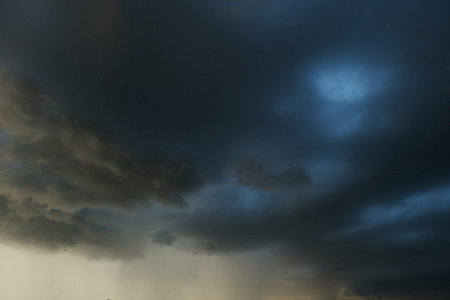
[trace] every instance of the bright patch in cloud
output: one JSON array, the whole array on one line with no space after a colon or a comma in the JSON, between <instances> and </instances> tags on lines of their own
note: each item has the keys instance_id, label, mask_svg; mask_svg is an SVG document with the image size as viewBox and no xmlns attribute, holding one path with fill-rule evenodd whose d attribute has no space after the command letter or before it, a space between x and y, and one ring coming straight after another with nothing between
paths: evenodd
<instances>
[{"instance_id":1,"label":"bright patch in cloud","mask_svg":"<svg viewBox=\"0 0 450 300\"><path fill-rule=\"evenodd\" d=\"M351 63L331 63L322 65L313 76L313 80L319 94L326 99L330 101L343 102L351 102L363 100L386 86L387 78L389 75L389 71L382 69L375 69L361 64Z\"/></svg>"}]
</instances>

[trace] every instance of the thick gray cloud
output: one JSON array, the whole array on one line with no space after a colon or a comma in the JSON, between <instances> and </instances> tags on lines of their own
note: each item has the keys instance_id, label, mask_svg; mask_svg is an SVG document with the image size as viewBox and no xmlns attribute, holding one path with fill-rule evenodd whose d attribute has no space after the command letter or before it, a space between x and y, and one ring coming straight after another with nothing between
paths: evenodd
<instances>
[{"instance_id":1,"label":"thick gray cloud","mask_svg":"<svg viewBox=\"0 0 450 300\"><path fill-rule=\"evenodd\" d=\"M270 165L259 161L247 155L241 162L238 169L233 175L237 180L238 184L264 190L291 189L296 189L308 186L311 184L311 180L305 170L300 167L292 167L281 171L277 173L273 173Z\"/></svg>"},{"instance_id":2,"label":"thick gray cloud","mask_svg":"<svg viewBox=\"0 0 450 300\"><path fill-rule=\"evenodd\" d=\"M69 120L52 106L53 102L35 83L29 82L6 71L2 71L0 78L1 107L0 120L2 126L1 163L2 193L10 194L19 199L30 196L55 208L93 206L114 206L120 208L132 209L137 203L148 203L152 200L171 205L184 205L183 194L196 192L202 185L201 178L189 163L181 161L158 161L145 165L133 159L127 152L116 145L102 141L99 135L84 128L80 124Z\"/></svg>"},{"instance_id":3,"label":"thick gray cloud","mask_svg":"<svg viewBox=\"0 0 450 300\"><path fill-rule=\"evenodd\" d=\"M205 254L205 245L213 245L215 255L269 249L284 267L299 271L290 277L293 287L305 282L326 294L323 299L448 299L449 241L447 236L448 192L442 192L450 181L449 54L448 30L450 17L448 1L381 2L377 1L290 1L286 0L212 1L39 1L31 7L21 0L0 2L0 63L34 75L49 93L45 93L32 81L5 72L1 75L0 130L0 195L0 214L14 231L9 238L59 248L113 244L120 235L110 231L119 223L83 207L105 206L130 209L153 199L160 204L178 206L188 201L193 205L185 211L163 213L164 222L142 234L147 241L183 248L190 242ZM137 155L156 152L193 157L205 179L205 193L193 195L203 184L196 170L184 160L149 159L144 163L116 145L121 144ZM104 127L118 143L105 142L90 127ZM250 153L230 175L226 166ZM58 111L48 94L62 105ZM149 237L156 228L168 228ZM274 167L262 162L274 162Z\"/></svg>"},{"instance_id":4,"label":"thick gray cloud","mask_svg":"<svg viewBox=\"0 0 450 300\"><path fill-rule=\"evenodd\" d=\"M152 243L159 244L166 246L172 246L172 245L176 239L176 237L172 235L169 231L163 230L161 230L151 234L150 237L152 241Z\"/></svg>"},{"instance_id":5,"label":"thick gray cloud","mask_svg":"<svg viewBox=\"0 0 450 300\"><path fill-rule=\"evenodd\" d=\"M161 156L149 159L144 163L133 159L124 148L107 141L93 129L83 124L69 119L59 111L56 104L32 78L16 75L4 69L0 74L0 121L1 125L0 140L0 170L1 186L0 209L3 240L10 243L52 250L72 250L94 257L124 258L142 257L147 238L143 232L130 233L129 228L115 224L120 218L113 211L122 210L131 211L139 204L146 206L154 201L164 205L180 207L185 205L184 196L198 191L202 186L201 177L189 162L181 159L170 160Z\"/></svg>"},{"instance_id":6,"label":"thick gray cloud","mask_svg":"<svg viewBox=\"0 0 450 300\"><path fill-rule=\"evenodd\" d=\"M133 235L131 236L113 224L119 217L112 212L90 210L85 208L79 211L69 212L51 208L46 204L39 203L30 198L19 201L9 200L6 196L1 196L2 210L2 217L0 223L2 230L1 237L4 242L15 245L38 249L44 249L48 251L61 251L70 250L92 257L101 257L126 259L142 257L144 249L142 240Z\"/></svg>"}]
</instances>

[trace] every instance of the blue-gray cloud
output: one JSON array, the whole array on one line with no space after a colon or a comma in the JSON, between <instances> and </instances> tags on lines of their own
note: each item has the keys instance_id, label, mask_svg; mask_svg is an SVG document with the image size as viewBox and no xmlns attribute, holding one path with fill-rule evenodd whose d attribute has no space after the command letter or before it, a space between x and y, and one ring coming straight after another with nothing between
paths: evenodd
<instances>
[{"instance_id":1,"label":"blue-gray cloud","mask_svg":"<svg viewBox=\"0 0 450 300\"><path fill-rule=\"evenodd\" d=\"M445 1L386 2L325 0L321 1L133 1L108 0L60 2L48 0L31 5L20 0L0 2L0 64L35 76L47 92L31 81L4 72L2 79L2 107L0 111L1 183L0 214L12 222L11 215L20 215L15 227L22 239L37 243L48 238L47 244L67 246L86 244L84 235L107 238L116 223L82 208L103 206L130 209L151 199L164 205L191 203L185 211L162 210L164 224L145 229L144 240L158 228L168 228L154 238L164 243L183 248L190 241L199 249L213 244L217 255L238 251L269 249L292 268L310 267L309 284L327 291L327 299L387 299L448 298L448 226L445 190L450 178L449 60L450 46L448 40L449 4ZM199 169L194 169L189 161L164 159L154 153L194 158ZM104 134L94 133L99 126L117 140L105 142ZM49 235L26 234L27 225ZM230 173L230 162L238 160L242 162ZM290 278L295 285L306 276ZM61 108L55 109L52 98L58 100ZM262 159L240 159L248 154ZM204 193L195 194L204 183Z\"/></svg>"}]
</instances>

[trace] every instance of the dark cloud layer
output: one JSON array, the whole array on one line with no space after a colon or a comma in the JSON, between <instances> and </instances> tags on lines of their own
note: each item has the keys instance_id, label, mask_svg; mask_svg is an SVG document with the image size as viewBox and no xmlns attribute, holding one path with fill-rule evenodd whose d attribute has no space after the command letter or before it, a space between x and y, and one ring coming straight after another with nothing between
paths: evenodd
<instances>
[{"instance_id":1,"label":"dark cloud layer","mask_svg":"<svg viewBox=\"0 0 450 300\"><path fill-rule=\"evenodd\" d=\"M52 102L38 86L31 84L7 71L3 71L0 76L0 92L2 97L0 119L4 136L1 148L2 152L1 157L3 185L1 189L3 193L12 194L18 198L30 196L41 198L44 202L54 206L92 206L111 205L121 208L131 208L138 203L147 203L151 200L159 201L170 205L184 205L183 194L194 192L202 186L201 178L187 161L158 161L145 165L131 158L129 154L118 146L103 141L99 135L80 126L54 110Z\"/></svg>"},{"instance_id":2,"label":"dark cloud layer","mask_svg":"<svg viewBox=\"0 0 450 300\"><path fill-rule=\"evenodd\" d=\"M328 299L449 299L447 284L450 267L446 258L450 245L446 232L448 227L450 167L450 92L449 4L442 0L397 2L361 1L135 1L104 0L67 2L48 0L27 4L23 1L3 1L0 5L0 65L30 75L39 82L4 71L0 77L0 183L0 214L3 228L10 228L5 239L58 248L114 243L120 234L110 232L116 224L83 207L135 208L152 200L167 206L191 205L188 210L162 216L166 231L151 231L142 236L154 243L181 247L188 240L197 245L213 245L215 254L268 249L288 268L310 267L313 275L289 278L294 285L306 280L310 285L324 290ZM147 153L192 157L198 170L187 160L164 159ZM116 142L109 142L94 127L103 127ZM235 160L240 162L231 173L229 167ZM204 183L206 191L196 194Z\"/></svg>"},{"instance_id":3,"label":"dark cloud layer","mask_svg":"<svg viewBox=\"0 0 450 300\"><path fill-rule=\"evenodd\" d=\"M172 245L176 239L171 233L165 230L160 230L160 231L153 233L150 236L152 243L159 244L166 246L172 246Z\"/></svg>"},{"instance_id":4,"label":"dark cloud layer","mask_svg":"<svg viewBox=\"0 0 450 300\"><path fill-rule=\"evenodd\" d=\"M1 196L2 217L0 223L2 240L9 244L52 251L63 251L72 249L91 257L107 257L112 259L121 258L132 258L143 257L143 244L134 236L127 235L113 224L121 217L112 212L91 210L86 208L73 212L69 212L52 208L45 204L38 203L31 198L27 198L22 201L13 201L4 196Z\"/></svg>"},{"instance_id":5,"label":"dark cloud layer","mask_svg":"<svg viewBox=\"0 0 450 300\"><path fill-rule=\"evenodd\" d=\"M238 169L233 175L237 180L239 185L250 186L254 188L263 190L266 189L270 190L275 189L297 189L311 184L311 180L305 170L299 167L293 167L283 170L278 173L272 173L269 165L259 161L251 157L245 157L242 161Z\"/></svg>"}]
</instances>

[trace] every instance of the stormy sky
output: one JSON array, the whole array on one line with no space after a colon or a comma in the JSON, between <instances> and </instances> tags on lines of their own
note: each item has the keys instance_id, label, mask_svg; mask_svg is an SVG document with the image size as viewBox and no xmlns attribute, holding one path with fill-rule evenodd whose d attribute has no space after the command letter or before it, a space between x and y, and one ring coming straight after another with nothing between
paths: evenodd
<instances>
[{"instance_id":1,"label":"stormy sky","mask_svg":"<svg viewBox=\"0 0 450 300\"><path fill-rule=\"evenodd\" d=\"M376 1L346 0L91 0L3 0L0 6L0 299L229 300L405 300L450 298L450 85L450 3L444 0Z\"/></svg>"}]
</instances>

